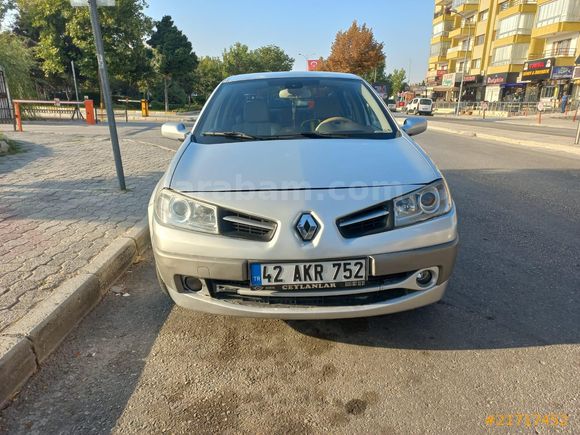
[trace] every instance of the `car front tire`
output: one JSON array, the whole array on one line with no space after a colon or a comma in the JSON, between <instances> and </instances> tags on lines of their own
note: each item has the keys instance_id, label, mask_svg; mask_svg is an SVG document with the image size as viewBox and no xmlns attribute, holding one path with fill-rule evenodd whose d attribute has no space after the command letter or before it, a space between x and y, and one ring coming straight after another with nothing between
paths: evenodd
<instances>
[{"instance_id":1,"label":"car front tire","mask_svg":"<svg viewBox=\"0 0 580 435\"><path fill-rule=\"evenodd\" d=\"M172 299L169 294L167 287L163 281L158 270L156 266L155 267L156 275L158 282L159 285L162 291L167 297L167 298L172 300Z\"/></svg>"}]
</instances>

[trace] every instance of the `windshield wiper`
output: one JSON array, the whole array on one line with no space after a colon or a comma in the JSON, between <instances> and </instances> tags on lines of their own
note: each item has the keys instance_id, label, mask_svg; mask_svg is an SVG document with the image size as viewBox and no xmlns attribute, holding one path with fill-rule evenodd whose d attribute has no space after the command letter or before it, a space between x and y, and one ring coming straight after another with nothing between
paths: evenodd
<instances>
[{"instance_id":1,"label":"windshield wiper","mask_svg":"<svg viewBox=\"0 0 580 435\"><path fill-rule=\"evenodd\" d=\"M342 133L331 133L325 134L327 133L307 132L302 132L298 135L310 138L347 138L352 137L352 134Z\"/></svg>"},{"instance_id":2,"label":"windshield wiper","mask_svg":"<svg viewBox=\"0 0 580 435\"><path fill-rule=\"evenodd\" d=\"M233 131L225 131L221 132L205 132L201 134L204 136L216 136L223 137L240 139L247 140L260 140L263 138L256 136L251 135L243 132Z\"/></svg>"}]
</instances>

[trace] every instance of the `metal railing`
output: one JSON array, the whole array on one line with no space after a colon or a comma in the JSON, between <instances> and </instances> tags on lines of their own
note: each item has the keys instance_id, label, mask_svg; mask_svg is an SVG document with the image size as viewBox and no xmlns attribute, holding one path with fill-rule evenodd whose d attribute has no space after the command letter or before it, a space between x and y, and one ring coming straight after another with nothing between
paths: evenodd
<instances>
[{"instance_id":1,"label":"metal railing","mask_svg":"<svg viewBox=\"0 0 580 435\"><path fill-rule=\"evenodd\" d=\"M75 106L48 106L23 105L21 108L21 115L24 120L34 120L57 119L72 119L79 114L80 111L84 112L84 106L79 109Z\"/></svg>"},{"instance_id":2,"label":"metal railing","mask_svg":"<svg viewBox=\"0 0 580 435\"><path fill-rule=\"evenodd\" d=\"M575 49L574 49L567 47L566 48L562 47L563 48L556 48L552 49L544 50L541 57L571 57L575 56Z\"/></svg>"},{"instance_id":3,"label":"metal railing","mask_svg":"<svg viewBox=\"0 0 580 435\"><path fill-rule=\"evenodd\" d=\"M487 102L487 107L486 112L489 114L494 112L498 113L502 113L506 116L524 116L537 114L538 110L537 108L538 102ZM468 102L462 101L459 106L459 113L483 116L483 102ZM434 101L434 109L435 113L454 113L457 109L457 102ZM543 113L555 113L560 111L560 106L556 100L550 103L544 103L544 108ZM569 112L576 109L580 102L573 101L569 104L567 109Z\"/></svg>"}]
</instances>

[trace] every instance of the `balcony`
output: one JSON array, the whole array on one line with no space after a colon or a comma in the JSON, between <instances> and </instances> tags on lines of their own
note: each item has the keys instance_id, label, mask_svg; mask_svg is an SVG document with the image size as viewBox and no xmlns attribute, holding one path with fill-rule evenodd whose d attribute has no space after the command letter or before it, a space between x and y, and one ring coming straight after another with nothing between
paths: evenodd
<instances>
[{"instance_id":1,"label":"balcony","mask_svg":"<svg viewBox=\"0 0 580 435\"><path fill-rule=\"evenodd\" d=\"M461 13L475 11L477 11L479 6L479 0L453 0L452 3L452 8L458 12Z\"/></svg>"},{"instance_id":2,"label":"balcony","mask_svg":"<svg viewBox=\"0 0 580 435\"><path fill-rule=\"evenodd\" d=\"M445 62L447 61L447 51L443 51L439 53L431 54L428 60L429 65L430 64L435 64Z\"/></svg>"},{"instance_id":3,"label":"balcony","mask_svg":"<svg viewBox=\"0 0 580 435\"><path fill-rule=\"evenodd\" d=\"M558 22L554 22L551 24L537 24L532 30L531 36L534 38L544 38L556 35L556 34L564 32L580 32L580 16L566 16L564 21ZM543 20L547 23L549 21Z\"/></svg>"},{"instance_id":4,"label":"balcony","mask_svg":"<svg viewBox=\"0 0 580 435\"><path fill-rule=\"evenodd\" d=\"M574 57L575 55L575 49L569 48L555 48L551 49L547 49L543 52L541 57L543 58L554 57Z\"/></svg>"},{"instance_id":5,"label":"balcony","mask_svg":"<svg viewBox=\"0 0 580 435\"><path fill-rule=\"evenodd\" d=\"M537 9L537 0L509 0L505 2L500 4L498 10L497 21L516 14L530 13L535 14Z\"/></svg>"},{"instance_id":6,"label":"balcony","mask_svg":"<svg viewBox=\"0 0 580 435\"><path fill-rule=\"evenodd\" d=\"M462 46L459 46L448 49L447 54L447 58L448 60L461 59L465 58L466 54L470 52L472 50Z\"/></svg>"},{"instance_id":7,"label":"balcony","mask_svg":"<svg viewBox=\"0 0 580 435\"><path fill-rule=\"evenodd\" d=\"M511 57L513 58L505 59L496 59L495 61L493 58L490 64L491 67L498 67L510 65L518 65L522 64L526 61L526 57L519 58Z\"/></svg>"},{"instance_id":8,"label":"balcony","mask_svg":"<svg viewBox=\"0 0 580 435\"><path fill-rule=\"evenodd\" d=\"M580 31L580 14L577 10L577 0L567 1L569 0L556 0L549 3L541 3L538 7L536 23L532 32L532 37L539 38L543 38L551 36L561 32L575 32Z\"/></svg>"},{"instance_id":9,"label":"balcony","mask_svg":"<svg viewBox=\"0 0 580 435\"><path fill-rule=\"evenodd\" d=\"M537 0L508 0L499 4L498 12L500 13L504 11L517 6L526 5L537 5Z\"/></svg>"},{"instance_id":10,"label":"balcony","mask_svg":"<svg viewBox=\"0 0 580 435\"><path fill-rule=\"evenodd\" d=\"M573 65L576 57L575 49L569 48L558 48L554 49L547 49L542 52L529 53L528 60L555 57L557 66L569 65Z\"/></svg>"},{"instance_id":11,"label":"balcony","mask_svg":"<svg viewBox=\"0 0 580 435\"><path fill-rule=\"evenodd\" d=\"M453 30L449 32L449 38L452 39L461 39L469 36L473 36L474 34L475 25L473 24L469 24L462 27L460 27Z\"/></svg>"}]
</instances>

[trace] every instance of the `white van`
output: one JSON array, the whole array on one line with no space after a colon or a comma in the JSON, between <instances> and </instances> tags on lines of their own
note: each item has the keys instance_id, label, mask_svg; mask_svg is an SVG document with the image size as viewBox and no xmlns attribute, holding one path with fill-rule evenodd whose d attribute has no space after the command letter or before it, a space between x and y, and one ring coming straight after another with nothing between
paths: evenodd
<instances>
[{"instance_id":1,"label":"white van","mask_svg":"<svg viewBox=\"0 0 580 435\"><path fill-rule=\"evenodd\" d=\"M406 107L406 112L409 114L416 114L420 115L423 114L428 115L432 115L433 109L433 101L428 98L414 98Z\"/></svg>"}]
</instances>

